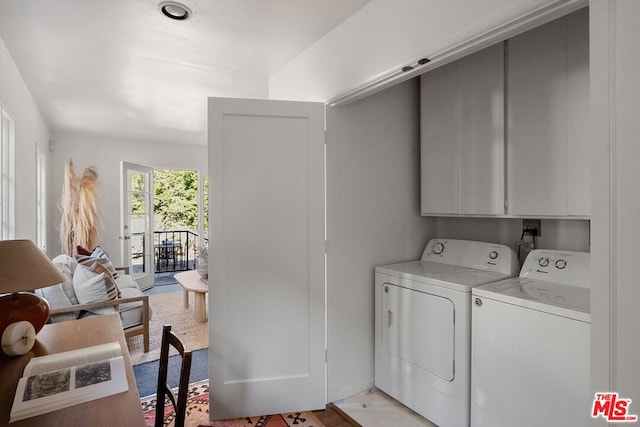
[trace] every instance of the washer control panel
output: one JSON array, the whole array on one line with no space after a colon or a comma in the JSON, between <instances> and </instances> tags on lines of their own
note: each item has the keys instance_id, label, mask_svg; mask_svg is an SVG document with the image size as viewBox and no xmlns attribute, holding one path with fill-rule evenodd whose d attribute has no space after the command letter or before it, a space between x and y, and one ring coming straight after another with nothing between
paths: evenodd
<instances>
[{"instance_id":1,"label":"washer control panel","mask_svg":"<svg viewBox=\"0 0 640 427\"><path fill-rule=\"evenodd\" d=\"M517 256L514 250L504 245L482 242L451 239L432 239L427 245L420 260L465 267L509 274L517 274L519 271Z\"/></svg>"},{"instance_id":2,"label":"washer control panel","mask_svg":"<svg viewBox=\"0 0 640 427\"><path fill-rule=\"evenodd\" d=\"M590 254L585 252L562 251L556 250L535 250L530 252L525 261L521 270L520 277L525 277L533 279L572 285L590 287Z\"/></svg>"}]
</instances>

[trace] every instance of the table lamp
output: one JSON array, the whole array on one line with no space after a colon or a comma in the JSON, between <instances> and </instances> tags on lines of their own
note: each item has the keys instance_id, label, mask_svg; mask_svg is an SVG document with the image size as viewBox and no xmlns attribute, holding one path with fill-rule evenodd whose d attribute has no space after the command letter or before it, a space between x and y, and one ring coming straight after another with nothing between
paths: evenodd
<instances>
[{"instance_id":1,"label":"table lamp","mask_svg":"<svg viewBox=\"0 0 640 427\"><path fill-rule=\"evenodd\" d=\"M35 341L35 336L47 322L49 314L49 306L46 300L30 292L24 292L51 285L64 282L66 278L37 247L31 240L1 240L0 245L0 332L2 340L2 351L8 355L18 355L25 354L32 348Z\"/></svg>"}]
</instances>

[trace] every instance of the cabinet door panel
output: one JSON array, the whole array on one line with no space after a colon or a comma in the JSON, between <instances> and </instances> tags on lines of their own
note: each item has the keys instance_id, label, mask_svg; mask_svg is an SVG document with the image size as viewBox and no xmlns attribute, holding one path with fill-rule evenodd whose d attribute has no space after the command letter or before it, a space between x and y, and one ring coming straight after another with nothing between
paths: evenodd
<instances>
[{"instance_id":1,"label":"cabinet door panel","mask_svg":"<svg viewBox=\"0 0 640 427\"><path fill-rule=\"evenodd\" d=\"M462 59L458 62L460 115L459 192L459 214L491 214L498 215L504 213L504 57L503 43L500 43Z\"/></svg>"},{"instance_id":2,"label":"cabinet door panel","mask_svg":"<svg viewBox=\"0 0 640 427\"><path fill-rule=\"evenodd\" d=\"M509 43L508 112L508 161L509 213L515 215L573 215L588 216L590 211L589 98L589 50L588 9L583 9L511 39Z\"/></svg>"},{"instance_id":3,"label":"cabinet door panel","mask_svg":"<svg viewBox=\"0 0 640 427\"><path fill-rule=\"evenodd\" d=\"M529 31L510 40L509 45L508 110L508 165L509 213L516 215L567 215L567 94L566 71L566 50L564 42L565 27L563 20L556 20L539 28Z\"/></svg>"},{"instance_id":4,"label":"cabinet door panel","mask_svg":"<svg viewBox=\"0 0 640 427\"><path fill-rule=\"evenodd\" d=\"M567 71L568 131L567 139L568 147L568 215L590 215L590 153L589 148L590 134L589 49L588 9L585 8L566 17L567 29Z\"/></svg>"},{"instance_id":5,"label":"cabinet door panel","mask_svg":"<svg viewBox=\"0 0 640 427\"><path fill-rule=\"evenodd\" d=\"M457 95L457 63L453 63L429 72L421 77L421 210L423 214L454 214L458 212L457 202L459 115L459 107Z\"/></svg>"}]
</instances>

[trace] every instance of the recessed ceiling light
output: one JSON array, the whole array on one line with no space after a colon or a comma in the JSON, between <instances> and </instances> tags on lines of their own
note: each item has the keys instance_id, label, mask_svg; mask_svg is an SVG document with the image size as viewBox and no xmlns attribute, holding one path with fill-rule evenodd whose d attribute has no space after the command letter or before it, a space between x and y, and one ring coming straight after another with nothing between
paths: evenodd
<instances>
[{"instance_id":1,"label":"recessed ceiling light","mask_svg":"<svg viewBox=\"0 0 640 427\"><path fill-rule=\"evenodd\" d=\"M186 20L190 18L192 14L191 10L186 6L180 3L172 1L164 1L159 4L160 11L166 16L171 19L178 20Z\"/></svg>"}]
</instances>

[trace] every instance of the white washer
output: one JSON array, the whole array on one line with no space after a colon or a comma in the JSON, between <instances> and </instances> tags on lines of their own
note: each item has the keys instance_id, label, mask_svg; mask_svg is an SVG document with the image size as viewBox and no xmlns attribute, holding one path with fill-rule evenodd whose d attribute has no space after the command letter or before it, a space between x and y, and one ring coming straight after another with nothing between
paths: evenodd
<instances>
[{"instance_id":1,"label":"white washer","mask_svg":"<svg viewBox=\"0 0 640 427\"><path fill-rule=\"evenodd\" d=\"M472 370L471 423L472 427L531 426L584 426L590 423L590 409L593 399L590 392L590 257L588 253L550 250L536 250L528 254L519 277L473 288L472 331Z\"/></svg>"},{"instance_id":2,"label":"white washer","mask_svg":"<svg viewBox=\"0 0 640 427\"><path fill-rule=\"evenodd\" d=\"M470 417L470 351L471 287L518 275L519 270L517 256L513 250L504 245L460 240L435 239L428 242L421 260L375 267L375 386L436 424L449 427L468 426Z\"/></svg>"}]
</instances>

